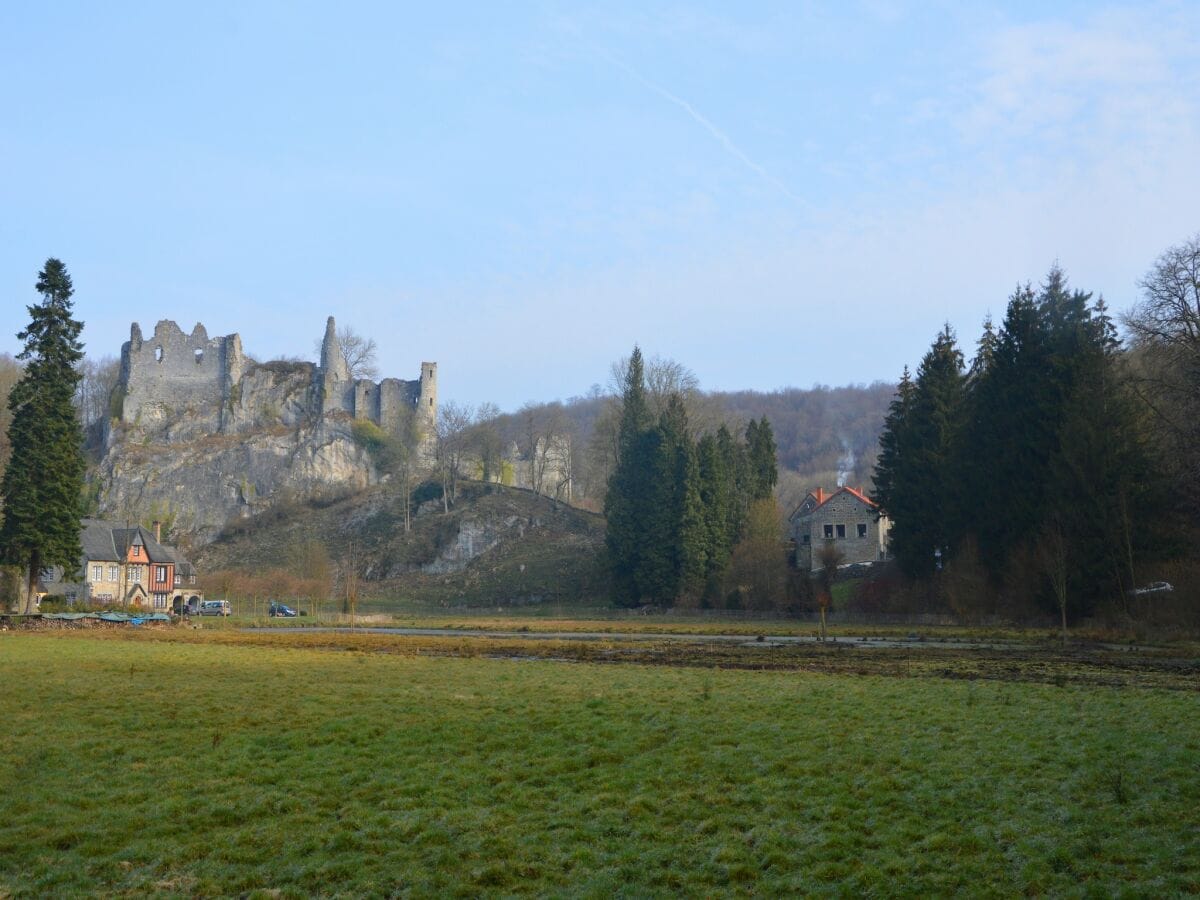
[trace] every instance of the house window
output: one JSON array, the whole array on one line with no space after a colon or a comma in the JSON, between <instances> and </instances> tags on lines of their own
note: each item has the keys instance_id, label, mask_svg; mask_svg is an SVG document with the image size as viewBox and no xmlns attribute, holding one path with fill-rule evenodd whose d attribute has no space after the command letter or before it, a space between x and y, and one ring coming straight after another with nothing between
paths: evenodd
<instances>
[{"instance_id":1,"label":"house window","mask_svg":"<svg viewBox=\"0 0 1200 900\"><path fill-rule=\"evenodd\" d=\"M155 581L158 583L164 583L167 579L167 566L156 566Z\"/></svg>"},{"instance_id":2,"label":"house window","mask_svg":"<svg viewBox=\"0 0 1200 900\"><path fill-rule=\"evenodd\" d=\"M92 565L92 582L98 582L102 580L103 572L103 567L100 565Z\"/></svg>"},{"instance_id":3,"label":"house window","mask_svg":"<svg viewBox=\"0 0 1200 900\"><path fill-rule=\"evenodd\" d=\"M129 579L132 584L140 584L142 577L142 566L138 565L131 565L129 568Z\"/></svg>"},{"instance_id":4,"label":"house window","mask_svg":"<svg viewBox=\"0 0 1200 900\"><path fill-rule=\"evenodd\" d=\"M140 547L137 545L133 545L131 552L131 556L136 557L140 556Z\"/></svg>"},{"instance_id":5,"label":"house window","mask_svg":"<svg viewBox=\"0 0 1200 900\"><path fill-rule=\"evenodd\" d=\"M153 604L155 609L165 609L167 605L167 595L163 593L157 593L153 595Z\"/></svg>"},{"instance_id":6,"label":"house window","mask_svg":"<svg viewBox=\"0 0 1200 900\"><path fill-rule=\"evenodd\" d=\"M859 523L857 526L857 531L859 539L863 539L867 537L867 532L868 526L864 523Z\"/></svg>"},{"instance_id":7,"label":"house window","mask_svg":"<svg viewBox=\"0 0 1200 900\"><path fill-rule=\"evenodd\" d=\"M833 524L824 524L824 537L827 539L833 539Z\"/></svg>"},{"instance_id":8,"label":"house window","mask_svg":"<svg viewBox=\"0 0 1200 900\"><path fill-rule=\"evenodd\" d=\"M108 569L109 576L108 580L111 582L117 582L119 575L119 570L118 566L110 565Z\"/></svg>"},{"instance_id":9,"label":"house window","mask_svg":"<svg viewBox=\"0 0 1200 900\"><path fill-rule=\"evenodd\" d=\"M174 577L174 584L177 586L181 585L182 581L182 578L180 574L176 573Z\"/></svg>"},{"instance_id":10,"label":"house window","mask_svg":"<svg viewBox=\"0 0 1200 900\"><path fill-rule=\"evenodd\" d=\"M194 574L189 577L189 584L195 585L196 581L196 577Z\"/></svg>"},{"instance_id":11,"label":"house window","mask_svg":"<svg viewBox=\"0 0 1200 900\"><path fill-rule=\"evenodd\" d=\"M837 534L837 538L841 539L846 537L846 526L843 524L836 525Z\"/></svg>"}]
</instances>

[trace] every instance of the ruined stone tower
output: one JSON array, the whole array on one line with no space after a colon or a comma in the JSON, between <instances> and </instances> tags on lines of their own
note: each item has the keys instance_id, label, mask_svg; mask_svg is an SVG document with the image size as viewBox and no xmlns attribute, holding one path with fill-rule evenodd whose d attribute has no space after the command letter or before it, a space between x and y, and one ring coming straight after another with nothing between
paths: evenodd
<instances>
[{"instance_id":1,"label":"ruined stone tower","mask_svg":"<svg viewBox=\"0 0 1200 900\"><path fill-rule=\"evenodd\" d=\"M243 391L244 378L254 382L256 369L271 370L272 364L260 367L243 356L239 334L209 339L204 325L197 324L188 336L172 321L159 321L151 340L145 340L137 322L131 326L131 339L123 346L119 390L121 422L153 429L177 418L183 411L200 412L207 410L220 431L241 430L265 418L243 409L250 397L260 398L266 407L286 407L283 419L288 422L340 414L356 419L366 419L388 430L396 429L410 413L427 442L433 438L437 416L436 362L423 362L417 380L386 378L379 382L353 378L338 337L334 316L327 319L319 365L303 364L311 374L311 389L307 391L308 399L288 405L258 389Z\"/></svg>"},{"instance_id":2,"label":"ruined stone tower","mask_svg":"<svg viewBox=\"0 0 1200 900\"><path fill-rule=\"evenodd\" d=\"M315 378L322 415L335 411L342 411L354 415L355 405L355 386L350 377L349 367L337 336L335 319L331 315L327 320L326 330L322 343L320 362Z\"/></svg>"}]
</instances>

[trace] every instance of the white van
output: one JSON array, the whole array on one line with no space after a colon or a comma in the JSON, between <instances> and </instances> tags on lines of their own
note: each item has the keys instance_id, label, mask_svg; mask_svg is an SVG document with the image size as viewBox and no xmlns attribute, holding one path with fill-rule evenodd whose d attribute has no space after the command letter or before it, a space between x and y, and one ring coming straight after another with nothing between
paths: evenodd
<instances>
[{"instance_id":1,"label":"white van","mask_svg":"<svg viewBox=\"0 0 1200 900\"><path fill-rule=\"evenodd\" d=\"M231 607L228 601L224 600L208 600L200 603L199 615L204 616L227 616L231 615Z\"/></svg>"}]
</instances>

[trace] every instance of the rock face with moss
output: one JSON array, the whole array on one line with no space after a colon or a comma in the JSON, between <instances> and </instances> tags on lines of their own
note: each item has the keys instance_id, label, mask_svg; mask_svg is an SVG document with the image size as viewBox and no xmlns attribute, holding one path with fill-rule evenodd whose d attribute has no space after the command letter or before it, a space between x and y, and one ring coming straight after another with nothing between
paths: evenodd
<instances>
[{"instance_id":1,"label":"rock face with moss","mask_svg":"<svg viewBox=\"0 0 1200 900\"><path fill-rule=\"evenodd\" d=\"M355 437L354 423L367 423L386 432L399 432L412 423L417 433L431 437L436 421L436 363L422 362L420 378L412 381L355 379L351 375L330 316L322 346L321 363L278 361L258 364L244 356L238 334L210 339L199 323L188 336L172 321L159 322L151 339L144 339L136 322L122 351L120 379L114 394L105 452L97 471L100 513L110 518L140 520L152 516L167 522L170 529L199 543L208 542L232 521L262 512L281 500L347 494L379 481L379 473L369 446Z\"/></svg>"}]
</instances>

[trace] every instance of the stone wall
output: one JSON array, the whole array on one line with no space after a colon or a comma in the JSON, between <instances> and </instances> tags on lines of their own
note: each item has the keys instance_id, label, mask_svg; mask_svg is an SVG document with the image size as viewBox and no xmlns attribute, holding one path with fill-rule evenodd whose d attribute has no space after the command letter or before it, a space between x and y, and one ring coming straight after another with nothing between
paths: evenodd
<instances>
[{"instance_id":1,"label":"stone wall","mask_svg":"<svg viewBox=\"0 0 1200 900\"><path fill-rule=\"evenodd\" d=\"M420 378L410 381L388 378L378 383L364 379L353 380L336 334L335 318L329 316L319 364L285 363L252 364L244 357L238 333L209 339L205 327L198 323L189 336L170 320L159 321L151 339L144 339L139 324L132 324L130 341L123 346L119 387L120 421L167 440L190 439L196 429L217 433L229 433L272 424L296 424L340 412L357 419L367 419L388 430L398 427L411 410L424 434L432 439L437 417L436 362L422 362ZM195 428L179 427L184 417ZM297 377L307 378L306 386L296 384ZM279 387L279 397L272 397L273 387Z\"/></svg>"},{"instance_id":2,"label":"stone wall","mask_svg":"<svg viewBox=\"0 0 1200 900\"><path fill-rule=\"evenodd\" d=\"M848 490L836 492L815 509L804 511L804 504L793 518L793 538L796 544L797 567L809 571L819 568L818 549L828 541L833 543L843 556L842 564L878 562L886 557L887 518L876 521L876 509Z\"/></svg>"},{"instance_id":3,"label":"stone wall","mask_svg":"<svg viewBox=\"0 0 1200 900\"><path fill-rule=\"evenodd\" d=\"M149 425L167 421L181 410L206 406L219 410L228 398L232 387L240 381L246 364L242 351L240 337L236 334L209 339L204 326L198 323L190 335L184 334L174 321L158 321L151 339L144 339L139 324L132 324L130 341L123 345L120 377L121 405L119 419L124 422Z\"/></svg>"}]
</instances>

